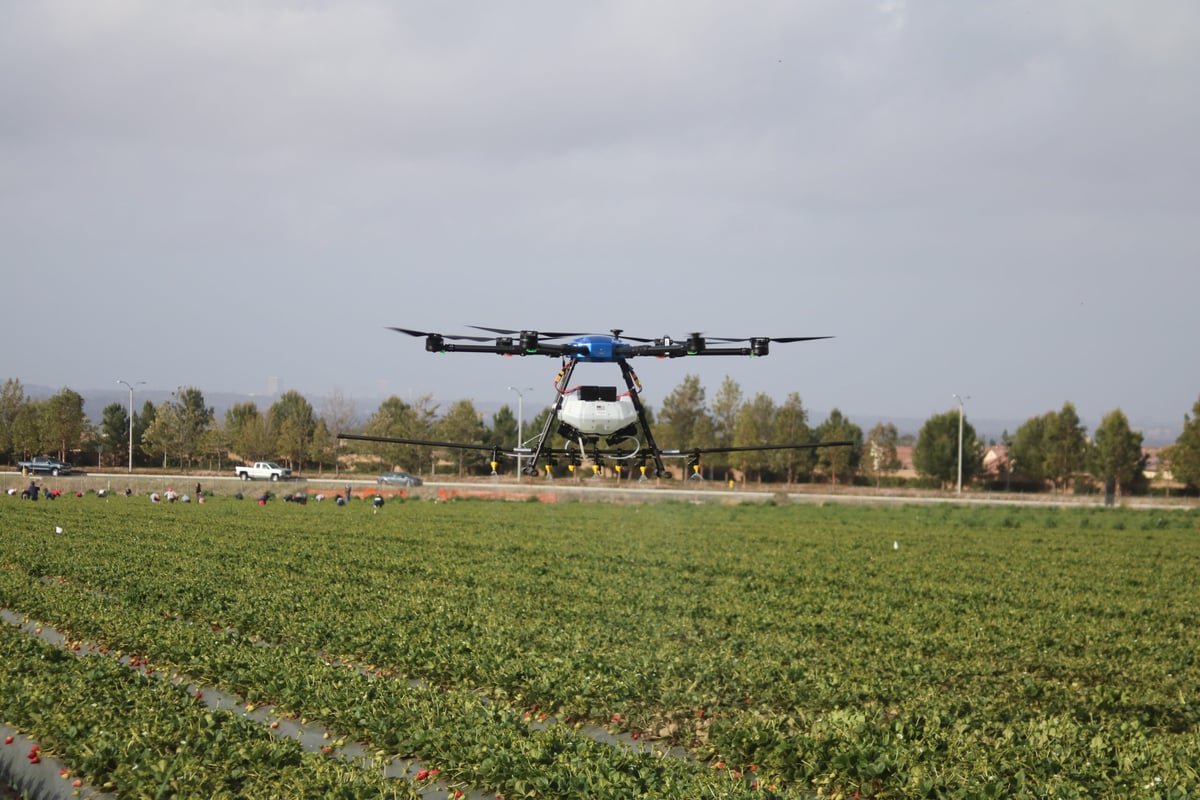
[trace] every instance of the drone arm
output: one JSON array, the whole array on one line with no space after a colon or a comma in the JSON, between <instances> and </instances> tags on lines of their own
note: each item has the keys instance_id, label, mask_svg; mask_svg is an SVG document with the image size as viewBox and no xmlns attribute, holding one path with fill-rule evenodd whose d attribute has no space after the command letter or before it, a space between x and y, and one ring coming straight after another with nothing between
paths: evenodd
<instances>
[{"instance_id":1,"label":"drone arm","mask_svg":"<svg viewBox=\"0 0 1200 800\"><path fill-rule=\"evenodd\" d=\"M336 438L345 440L349 440L430 447L450 448L481 451L493 454L493 458L501 454L510 457L516 457L516 453L503 450L492 445L453 442L389 437L360 434L338 433Z\"/></svg>"},{"instance_id":2,"label":"drone arm","mask_svg":"<svg viewBox=\"0 0 1200 800\"><path fill-rule=\"evenodd\" d=\"M855 446L853 441L833 441L827 442L738 446L695 448L672 450L665 450L661 451L663 455L674 456L686 456L694 454L741 452L800 449L816 449L828 447Z\"/></svg>"}]
</instances>

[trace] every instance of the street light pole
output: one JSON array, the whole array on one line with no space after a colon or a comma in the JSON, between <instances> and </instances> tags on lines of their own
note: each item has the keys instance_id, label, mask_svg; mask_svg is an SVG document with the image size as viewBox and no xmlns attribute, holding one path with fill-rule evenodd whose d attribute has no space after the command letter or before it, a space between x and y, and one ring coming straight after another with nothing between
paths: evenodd
<instances>
[{"instance_id":1,"label":"street light pole","mask_svg":"<svg viewBox=\"0 0 1200 800\"><path fill-rule=\"evenodd\" d=\"M970 399L970 396L961 397L956 394L951 395L958 401L960 413L959 418L958 447L957 486L957 493L961 495L962 491L963 451L964 409L964 399Z\"/></svg>"},{"instance_id":2,"label":"street light pole","mask_svg":"<svg viewBox=\"0 0 1200 800\"><path fill-rule=\"evenodd\" d=\"M515 392L518 396L518 436L517 449L523 448L523 393L521 389L510 385L508 389ZM522 475L522 457L518 451L517 458L517 471L518 477ZM525 387L524 391L532 391L532 387Z\"/></svg>"},{"instance_id":3,"label":"street light pole","mask_svg":"<svg viewBox=\"0 0 1200 800\"><path fill-rule=\"evenodd\" d=\"M133 453L133 398L135 386L145 385L146 381L138 381L132 384L126 381L118 379L118 383L126 386L129 390L129 424L128 465L128 471L132 473Z\"/></svg>"}]
</instances>

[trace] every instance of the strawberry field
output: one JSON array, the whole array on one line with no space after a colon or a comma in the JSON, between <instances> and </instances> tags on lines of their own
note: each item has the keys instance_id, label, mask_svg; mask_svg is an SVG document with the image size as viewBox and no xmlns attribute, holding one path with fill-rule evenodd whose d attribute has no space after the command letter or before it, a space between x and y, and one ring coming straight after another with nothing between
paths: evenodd
<instances>
[{"instance_id":1,"label":"strawberry field","mask_svg":"<svg viewBox=\"0 0 1200 800\"><path fill-rule=\"evenodd\" d=\"M1200 513L1112 509L809 506L392 501L377 511L368 502L259 505L218 497L191 506L90 496L35 503L0 498L0 606L29 625L0 625L0 721L36 739L88 785L124 796L411 797L435 776L443 791L490 797L1190 797L1200 793ZM274 735L265 723L205 706L196 695L209 688L363 748L368 756L351 762ZM418 758L421 767L390 778L386 762ZM30 625L62 631L60 645L30 635Z\"/></svg>"}]
</instances>

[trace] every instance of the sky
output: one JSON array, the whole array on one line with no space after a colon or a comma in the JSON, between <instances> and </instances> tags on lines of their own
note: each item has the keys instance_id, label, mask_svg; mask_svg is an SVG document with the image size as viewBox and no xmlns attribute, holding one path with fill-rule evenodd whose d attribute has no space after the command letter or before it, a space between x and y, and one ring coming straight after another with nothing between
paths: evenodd
<instances>
[{"instance_id":1,"label":"sky","mask_svg":"<svg viewBox=\"0 0 1200 800\"><path fill-rule=\"evenodd\" d=\"M968 419L1021 420L1073 403L1089 426L1119 407L1136 427L1179 426L1199 398L1200 164L1200 3L1027 0L999 3L814 0L611 2L212 2L0 0L0 270L7 313L0 379L78 391L143 380L153 390L266 393L273 383L315 399L337 395L373 404L391 395L514 404L521 390L527 410L552 401L555 359L433 354L388 326L461 334L469 325L659 336L834 336L821 342L776 344L767 359L715 358L634 361L652 407L689 375L697 375L711 398L728 375L747 397L797 394L816 417L837 407L866 429L877 418L923 418L964 406ZM580 380L621 384L612 366Z\"/></svg>"}]
</instances>

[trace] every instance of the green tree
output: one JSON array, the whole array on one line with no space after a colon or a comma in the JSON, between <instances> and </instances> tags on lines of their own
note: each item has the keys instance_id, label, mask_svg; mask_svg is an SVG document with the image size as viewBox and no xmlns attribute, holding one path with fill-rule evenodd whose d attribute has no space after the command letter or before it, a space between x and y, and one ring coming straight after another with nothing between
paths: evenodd
<instances>
[{"instance_id":1,"label":"green tree","mask_svg":"<svg viewBox=\"0 0 1200 800\"><path fill-rule=\"evenodd\" d=\"M177 459L180 466L191 466L205 451L205 437L212 423L214 413L212 409L205 406L202 392L196 387L181 387L172 394L172 399L164 402L155 409L153 421L149 424L143 437L143 443L148 455L162 458L162 466L166 468L171 458Z\"/></svg>"},{"instance_id":2,"label":"green tree","mask_svg":"<svg viewBox=\"0 0 1200 800\"><path fill-rule=\"evenodd\" d=\"M863 435L861 428L845 417L839 409L834 408L826 420L816 429L816 439L820 442L850 441L852 446L823 447L817 449L818 464L836 486L839 480L845 483L852 483L861 458Z\"/></svg>"},{"instance_id":3,"label":"green tree","mask_svg":"<svg viewBox=\"0 0 1200 800\"><path fill-rule=\"evenodd\" d=\"M777 409L773 400L766 393L759 393L750 401L742 405L735 420L733 445L740 447L756 447L775 444L774 438ZM764 473L770 469L772 460L771 456L773 451L761 450L750 450L732 453L731 463L745 473L747 480L752 474L760 484Z\"/></svg>"},{"instance_id":4,"label":"green tree","mask_svg":"<svg viewBox=\"0 0 1200 800\"><path fill-rule=\"evenodd\" d=\"M705 391L697 375L689 375L664 398L659 416L662 425L654 431L659 447L684 449L711 444L711 420L706 409Z\"/></svg>"},{"instance_id":5,"label":"green tree","mask_svg":"<svg viewBox=\"0 0 1200 800\"><path fill-rule=\"evenodd\" d=\"M1053 411L1041 416L1029 418L1018 427L1011 440L1009 452L1009 461L1011 472L1040 484L1046 482L1046 429L1049 421L1054 415Z\"/></svg>"},{"instance_id":6,"label":"green tree","mask_svg":"<svg viewBox=\"0 0 1200 800\"><path fill-rule=\"evenodd\" d=\"M271 429L276 432L277 440L276 450L292 469L300 469L311 448L311 441L316 422L314 410L309 402L298 391L290 390L283 393L277 401L270 407L268 416Z\"/></svg>"},{"instance_id":7,"label":"green tree","mask_svg":"<svg viewBox=\"0 0 1200 800\"><path fill-rule=\"evenodd\" d=\"M1044 469L1047 477L1059 488L1065 488L1073 476L1085 468L1087 456L1087 443L1086 428L1080 421L1073 404L1066 402L1058 413L1048 417L1044 433L1045 455Z\"/></svg>"},{"instance_id":8,"label":"green tree","mask_svg":"<svg viewBox=\"0 0 1200 800\"><path fill-rule=\"evenodd\" d=\"M899 434L894 424L879 422L868 433L861 463L862 472L874 479L877 489L881 484L882 478L888 474L899 470L902 466L897 454Z\"/></svg>"},{"instance_id":9,"label":"green tree","mask_svg":"<svg viewBox=\"0 0 1200 800\"><path fill-rule=\"evenodd\" d=\"M9 458L11 464L11 456L15 454L14 433L14 427L18 414L23 406L28 402L22 385L19 380L11 378L6 380L0 392L0 454Z\"/></svg>"},{"instance_id":10,"label":"green tree","mask_svg":"<svg viewBox=\"0 0 1200 800\"><path fill-rule=\"evenodd\" d=\"M715 437L714 443L718 446L730 446L734 439L737 416L744 402L744 396L739 384L731 376L725 376L716 394L710 404L710 412L713 420Z\"/></svg>"},{"instance_id":11,"label":"green tree","mask_svg":"<svg viewBox=\"0 0 1200 800\"><path fill-rule=\"evenodd\" d=\"M435 429L436 435L446 441L464 444L484 444L487 437L487 431L482 420L482 416L470 400L459 400L453 404L444 416L438 420ZM469 468L473 469L481 466L489 460L487 454L482 451L478 451L455 448L453 454L457 467L458 476L463 477Z\"/></svg>"},{"instance_id":12,"label":"green tree","mask_svg":"<svg viewBox=\"0 0 1200 800\"><path fill-rule=\"evenodd\" d=\"M21 458L27 458L40 452L42 448L41 417L44 402L28 400L17 409L10 431L12 446L14 453Z\"/></svg>"},{"instance_id":13,"label":"green tree","mask_svg":"<svg viewBox=\"0 0 1200 800\"><path fill-rule=\"evenodd\" d=\"M1183 483L1193 490L1200 489L1200 399L1198 399L1192 409L1191 415L1185 413L1184 418L1183 429L1176 441L1169 449L1170 470L1174 479Z\"/></svg>"},{"instance_id":14,"label":"green tree","mask_svg":"<svg viewBox=\"0 0 1200 800\"><path fill-rule=\"evenodd\" d=\"M324 466L331 465L336 466L338 452L337 448L338 442L328 427L324 418L318 418L310 442L309 460L317 465L319 473L323 472Z\"/></svg>"},{"instance_id":15,"label":"green tree","mask_svg":"<svg viewBox=\"0 0 1200 800\"><path fill-rule=\"evenodd\" d=\"M224 426L231 450L247 463L270 457L272 436L265 418L253 402L235 404L226 410Z\"/></svg>"},{"instance_id":16,"label":"green tree","mask_svg":"<svg viewBox=\"0 0 1200 800\"><path fill-rule=\"evenodd\" d=\"M221 471L223 462L229 457L230 445L231 440L226 425L214 419L202 438L201 449L204 455L209 459L210 469L215 460L217 471Z\"/></svg>"},{"instance_id":17,"label":"green tree","mask_svg":"<svg viewBox=\"0 0 1200 800\"><path fill-rule=\"evenodd\" d=\"M267 416L261 413L245 420L235 444L236 451L246 463L271 459L276 449L277 433L271 428Z\"/></svg>"},{"instance_id":18,"label":"green tree","mask_svg":"<svg viewBox=\"0 0 1200 800\"><path fill-rule=\"evenodd\" d=\"M808 424L808 414L802 403L800 395L796 392L791 392L776 412L774 430L774 442L780 444L803 444L812 441L812 432ZM796 482L798 477L809 475L815 462L816 453L814 449L785 449L774 451L773 461L776 467L784 472L789 484Z\"/></svg>"},{"instance_id":19,"label":"green tree","mask_svg":"<svg viewBox=\"0 0 1200 800\"><path fill-rule=\"evenodd\" d=\"M513 411L508 405L504 405L492 416L492 424L487 433L485 443L496 447L507 448L518 446L518 424L516 416ZM525 436L534 432L522 426L521 435Z\"/></svg>"},{"instance_id":20,"label":"green tree","mask_svg":"<svg viewBox=\"0 0 1200 800\"><path fill-rule=\"evenodd\" d=\"M200 389L195 387L180 388L174 394L173 402L176 412L176 420L178 425L177 440L179 447L178 455L189 467L204 451L204 438L214 418L214 410L210 407L206 407L204 397Z\"/></svg>"},{"instance_id":21,"label":"green tree","mask_svg":"<svg viewBox=\"0 0 1200 800\"><path fill-rule=\"evenodd\" d=\"M101 421L99 428L99 437L104 446L104 451L110 455L110 462L116 464L128 461L130 436L130 420L125 406L118 402L112 402L103 409Z\"/></svg>"},{"instance_id":22,"label":"green tree","mask_svg":"<svg viewBox=\"0 0 1200 800\"><path fill-rule=\"evenodd\" d=\"M952 410L928 419L922 427L913 450L913 466L919 474L938 480L944 486L957 484L959 457L959 442L960 410ZM965 484L982 471L982 447L970 422L963 416L962 421L962 479Z\"/></svg>"},{"instance_id":23,"label":"green tree","mask_svg":"<svg viewBox=\"0 0 1200 800\"><path fill-rule=\"evenodd\" d=\"M1143 434L1131 430L1127 419L1121 410L1117 409L1105 416L1095 433L1095 444L1091 452L1092 471L1097 478L1105 482L1112 481L1116 484L1117 497L1131 486L1144 469L1145 461L1142 451Z\"/></svg>"},{"instance_id":24,"label":"green tree","mask_svg":"<svg viewBox=\"0 0 1200 800\"><path fill-rule=\"evenodd\" d=\"M70 453L81 449L83 435L88 425L82 396L65 387L45 402L40 419L43 443L46 448L56 451L60 459L67 460Z\"/></svg>"},{"instance_id":25,"label":"green tree","mask_svg":"<svg viewBox=\"0 0 1200 800\"><path fill-rule=\"evenodd\" d=\"M147 431L154 421L157 414L157 407L149 400L145 400L140 413L134 413L134 463L144 463L148 455L144 448L143 442Z\"/></svg>"},{"instance_id":26,"label":"green tree","mask_svg":"<svg viewBox=\"0 0 1200 800\"><path fill-rule=\"evenodd\" d=\"M410 404L393 395L382 403L367 422L366 433L373 436L423 440L431 439L436 408L430 395L421 396L414 404ZM415 473L420 472L422 465L431 463L432 450L429 446L382 443L375 443L368 446L368 450L378 456L385 467L401 467Z\"/></svg>"},{"instance_id":27,"label":"green tree","mask_svg":"<svg viewBox=\"0 0 1200 800\"><path fill-rule=\"evenodd\" d=\"M156 459L161 458L163 468L166 468L170 456L181 452L181 445L179 437L180 429L177 406L169 401L165 401L155 408L153 419L147 427L142 439L143 450L149 458Z\"/></svg>"}]
</instances>

